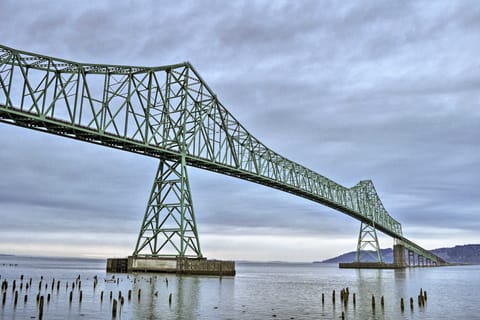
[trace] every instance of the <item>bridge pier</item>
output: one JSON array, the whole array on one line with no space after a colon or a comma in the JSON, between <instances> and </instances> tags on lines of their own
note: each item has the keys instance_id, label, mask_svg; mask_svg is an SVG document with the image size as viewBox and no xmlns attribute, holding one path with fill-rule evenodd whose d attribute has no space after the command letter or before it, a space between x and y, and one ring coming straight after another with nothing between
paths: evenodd
<instances>
[{"instance_id":1,"label":"bridge pier","mask_svg":"<svg viewBox=\"0 0 480 320\"><path fill-rule=\"evenodd\" d=\"M235 261L210 260L203 258L171 257L130 256L127 258L111 258L107 259L107 264L106 271L110 273L136 273L140 272L161 273L170 273L194 275L227 276L234 276L236 272L235 269Z\"/></svg>"},{"instance_id":2,"label":"bridge pier","mask_svg":"<svg viewBox=\"0 0 480 320\"><path fill-rule=\"evenodd\" d=\"M407 265L405 259L405 248L403 245L399 244L395 244L394 247L393 254L394 252L393 259L393 264L399 267L406 267Z\"/></svg>"}]
</instances>

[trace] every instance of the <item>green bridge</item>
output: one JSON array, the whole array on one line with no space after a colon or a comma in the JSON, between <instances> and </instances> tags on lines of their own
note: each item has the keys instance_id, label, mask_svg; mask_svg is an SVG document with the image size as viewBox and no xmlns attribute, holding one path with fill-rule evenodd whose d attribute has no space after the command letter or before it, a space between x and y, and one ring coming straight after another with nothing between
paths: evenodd
<instances>
[{"instance_id":1,"label":"green bridge","mask_svg":"<svg viewBox=\"0 0 480 320\"><path fill-rule=\"evenodd\" d=\"M80 63L22 51L0 45L0 121L6 123L153 157L160 161L134 251L133 257L167 257L198 258L202 256L187 172L187 165L235 177L281 190L317 202L361 221L357 250L357 262L362 262L366 248L375 250L378 262L382 263L376 230L395 239L396 247L403 249L395 257L397 265L443 265L445 261L414 243L403 235L401 225L385 209L371 181L362 181L351 188L347 188L271 150L248 132L222 104L213 91L188 62L160 67L125 66ZM405 248L410 262L405 261Z\"/></svg>"}]
</instances>

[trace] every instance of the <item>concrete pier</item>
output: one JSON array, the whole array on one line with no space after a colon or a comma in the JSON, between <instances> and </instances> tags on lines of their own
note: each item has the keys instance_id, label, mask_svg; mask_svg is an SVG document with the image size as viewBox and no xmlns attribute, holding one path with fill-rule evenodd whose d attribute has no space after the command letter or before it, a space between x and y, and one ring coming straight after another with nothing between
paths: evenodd
<instances>
[{"instance_id":1,"label":"concrete pier","mask_svg":"<svg viewBox=\"0 0 480 320\"><path fill-rule=\"evenodd\" d=\"M374 262L354 262L350 263L339 263L339 268L344 268L365 269L398 269L405 268L405 266L395 264L394 262L393 264Z\"/></svg>"},{"instance_id":2,"label":"concrete pier","mask_svg":"<svg viewBox=\"0 0 480 320\"><path fill-rule=\"evenodd\" d=\"M235 261L209 260L205 258L167 257L138 257L130 256L127 258L111 258L107 259L107 264L106 268L107 272L123 273L140 272L157 272L166 273L189 274L202 275L225 276L235 276Z\"/></svg>"}]
</instances>

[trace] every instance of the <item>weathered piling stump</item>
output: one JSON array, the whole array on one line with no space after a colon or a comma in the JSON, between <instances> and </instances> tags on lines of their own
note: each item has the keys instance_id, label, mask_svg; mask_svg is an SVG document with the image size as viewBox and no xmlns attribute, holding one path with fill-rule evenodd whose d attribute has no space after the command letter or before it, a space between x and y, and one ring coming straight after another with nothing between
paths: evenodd
<instances>
[{"instance_id":1,"label":"weathered piling stump","mask_svg":"<svg viewBox=\"0 0 480 320\"><path fill-rule=\"evenodd\" d=\"M28 296L29 295L25 294L24 299L24 303L26 304L28 300Z\"/></svg>"},{"instance_id":2,"label":"weathered piling stump","mask_svg":"<svg viewBox=\"0 0 480 320\"><path fill-rule=\"evenodd\" d=\"M49 292L47 295L47 304L50 302L51 296Z\"/></svg>"},{"instance_id":3,"label":"weathered piling stump","mask_svg":"<svg viewBox=\"0 0 480 320\"><path fill-rule=\"evenodd\" d=\"M324 294L323 292L321 297L322 305L324 304Z\"/></svg>"},{"instance_id":4,"label":"weathered piling stump","mask_svg":"<svg viewBox=\"0 0 480 320\"><path fill-rule=\"evenodd\" d=\"M113 293L114 292L110 291L109 296L110 302L112 299Z\"/></svg>"},{"instance_id":5,"label":"weathered piling stump","mask_svg":"<svg viewBox=\"0 0 480 320\"><path fill-rule=\"evenodd\" d=\"M100 301L103 302L103 299L104 291L101 291L100 297Z\"/></svg>"},{"instance_id":6,"label":"weathered piling stump","mask_svg":"<svg viewBox=\"0 0 480 320\"><path fill-rule=\"evenodd\" d=\"M3 292L2 301L2 305L4 305L6 301L6 291Z\"/></svg>"},{"instance_id":7,"label":"weathered piling stump","mask_svg":"<svg viewBox=\"0 0 480 320\"><path fill-rule=\"evenodd\" d=\"M80 290L79 295L79 303L81 303L82 302L83 294L82 290Z\"/></svg>"},{"instance_id":8,"label":"weathered piling stump","mask_svg":"<svg viewBox=\"0 0 480 320\"><path fill-rule=\"evenodd\" d=\"M383 309L384 305L384 296L381 296L381 306Z\"/></svg>"},{"instance_id":9,"label":"weathered piling stump","mask_svg":"<svg viewBox=\"0 0 480 320\"><path fill-rule=\"evenodd\" d=\"M400 301L400 308L403 313L404 310L404 301L403 296Z\"/></svg>"},{"instance_id":10,"label":"weathered piling stump","mask_svg":"<svg viewBox=\"0 0 480 320\"><path fill-rule=\"evenodd\" d=\"M372 309L375 309L375 298L373 294L372 297L371 301L372 307Z\"/></svg>"},{"instance_id":11,"label":"weathered piling stump","mask_svg":"<svg viewBox=\"0 0 480 320\"><path fill-rule=\"evenodd\" d=\"M169 305L171 305L172 301L172 293L170 293L169 296Z\"/></svg>"},{"instance_id":12,"label":"weathered piling stump","mask_svg":"<svg viewBox=\"0 0 480 320\"><path fill-rule=\"evenodd\" d=\"M73 295L73 291L70 291L69 298L69 303L71 304L72 303Z\"/></svg>"},{"instance_id":13,"label":"weathered piling stump","mask_svg":"<svg viewBox=\"0 0 480 320\"><path fill-rule=\"evenodd\" d=\"M410 297L410 309L413 310L414 308L414 301L412 297Z\"/></svg>"},{"instance_id":14,"label":"weathered piling stump","mask_svg":"<svg viewBox=\"0 0 480 320\"><path fill-rule=\"evenodd\" d=\"M353 293L352 300L354 307L356 304L356 295L357 294Z\"/></svg>"},{"instance_id":15,"label":"weathered piling stump","mask_svg":"<svg viewBox=\"0 0 480 320\"><path fill-rule=\"evenodd\" d=\"M332 295L332 303L335 304L335 290L333 290Z\"/></svg>"},{"instance_id":16,"label":"weathered piling stump","mask_svg":"<svg viewBox=\"0 0 480 320\"><path fill-rule=\"evenodd\" d=\"M131 299L131 295L132 291L130 289L128 292L128 298L129 302Z\"/></svg>"},{"instance_id":17,"label":"weathered piling stump","mask_svg":"<svg viewBox=\"0 0 480 320\"><path fill-rule=\"evenodd\" d=\"M113 300L112 313L112 318L116 318L117 310L117 300L115 299Z\"/></svg>"},{"instance_id":18,"label":"weathered piling stump","mask_svg":"<svg viewBox=\"0 0 480 320\"><path fill-rule=\"evenodd\" d=\"M43 317L43 312L44 302L44 298L45 297L41 296L39 302L39 319L41 320Z\"/></svg>"},{"instance_id":19,"label":"weathered piling stump","mask_svg":"<svg viewBox=\"0 0 480 320\"><path fill-rule=\"evenodd\" d=\"M424 295L424 300L427 301L427 292L428 291L424 290L424 294L423 297Z\"/></svg>"},{"instance_id":20,"label":"weathered piling stump","mask_svg":"<svg viewBox=\"0 0 480 320\"><path fill-rule=\"evenodd\" d=\"M141 289L139 289L138 292L138 300L140 300L141 296Z\"/></svg>"},{"instance_id":21,"label":"weathered piling stump","mask_svg":"<svg viewBox=\"0 0 480 320\"><path fill-rule=\"evenodd\" d=\"M344 320L345 320L345 314L342 310L341 319Z\"/></svg>"},{"instance_id":22,"label":"weathered piling stump","mask_svg":"<svg viewBox=\"0 0 480 320\"><path fill-rule=\"evenodd\" d=\"M18 305L17 304L18 298L18 291L15 291L14 298L14 306Z\"/></svg>"}]
</instances>

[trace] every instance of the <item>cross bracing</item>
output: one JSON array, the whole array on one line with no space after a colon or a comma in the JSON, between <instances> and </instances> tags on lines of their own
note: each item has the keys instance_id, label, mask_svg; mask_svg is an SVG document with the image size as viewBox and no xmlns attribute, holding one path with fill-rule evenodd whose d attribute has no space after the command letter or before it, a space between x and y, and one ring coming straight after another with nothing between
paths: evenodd
<instances>
[{"instance_id":1,"label":"cross bracing","mask_svg":"<svg viewBox=\"0 0 480 320\"><path fill-rule=\"evenodd\" d=\"M388 214L371 181L362 181L352 188L347 188L271 150L247 131L225 107L193 67L188 62L167 66L149 67L86 64L25 52L0 45L0 121L158 158L167 161L178 161L183 158L186 164L192 166L232 176L281 190L315 201L351 216L403 242L413 250L436 261L437 257L403 237L401 224Z\"/></svg>"}]
</instances>

